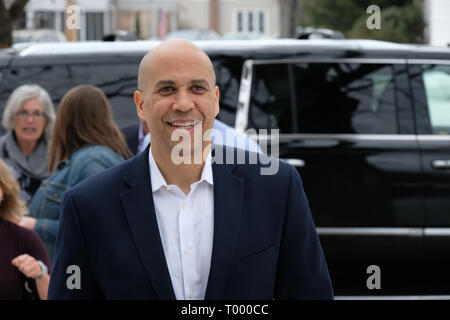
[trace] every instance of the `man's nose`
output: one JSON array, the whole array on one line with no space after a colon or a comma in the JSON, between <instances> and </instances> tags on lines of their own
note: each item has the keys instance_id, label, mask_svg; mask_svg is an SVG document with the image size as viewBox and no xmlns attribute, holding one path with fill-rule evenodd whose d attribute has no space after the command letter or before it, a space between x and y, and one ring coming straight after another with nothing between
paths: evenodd
<instances>
[{"instance_id":1,"label":"man's nose","mask_svg":"<svg viewBox=\"0 0 450 320\"><path fill-rule=\"evenodd\" d=\"M177 92L173 106L172 105L173 110L184 112L186 112L194 108L194 103L191 98L188 92L184 91L185 90L181 90Z\"/></svg>"}]
</instances>

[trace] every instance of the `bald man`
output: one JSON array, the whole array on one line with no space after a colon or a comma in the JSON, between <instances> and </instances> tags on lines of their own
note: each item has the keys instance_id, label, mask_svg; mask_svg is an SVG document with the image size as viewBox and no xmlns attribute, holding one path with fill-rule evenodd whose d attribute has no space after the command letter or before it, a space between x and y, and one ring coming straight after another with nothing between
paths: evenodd
<instances>
[{"instance_id":1,"label":"bald man","mask_svg":"<svg viewBox=\"0 0 450 320\"><path fill-rule=\"evenodd\" d=\"M240 150L212 144L210 131L219 109L220 95L211 61L203 51L191 43L183 40L170 40L160 44L143 58L139 68L138 85L134 98L139 118L147 123L152 139L151 145L142 153L126 162L89 179L66 192L62 206L61 219L49 292L49 299L176 299L180 300L229 299L332 299L333 292L326 264L299 175L295 169L286 163L281 163L275 175L262 175L261 170L270 159L258 153L257 163L236 163L228 157L219 159L225 154L237 155ZM255 156L245 150L245 160Z\"/></svg>"}]
</instances>

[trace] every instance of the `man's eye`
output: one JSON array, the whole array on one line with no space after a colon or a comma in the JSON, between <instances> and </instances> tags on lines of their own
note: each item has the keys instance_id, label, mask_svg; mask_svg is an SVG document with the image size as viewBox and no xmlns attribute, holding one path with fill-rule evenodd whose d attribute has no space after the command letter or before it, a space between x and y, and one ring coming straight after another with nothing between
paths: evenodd
<instances>
[{"instance_id":1,"label":"man's eye","mask_svg":"<svg viewBox=\"0 0 450 320\"><path fill-rule=\"evenodd\" d=\"M172 87L161 87L158 91L158 92L165 93L169 93L174 91L176 90Z\"/></svg>"},{"instance_id":2,"label":"man's eye","mask_svg":"<svg viewBox=\"0 0 450 320\"><path fill-rule=\"evenodd\" d=\"M196 92L201 92L206 90L204 87L200 86L194 86L193 85L192 90Z\"/></svg>"}]
</instances>

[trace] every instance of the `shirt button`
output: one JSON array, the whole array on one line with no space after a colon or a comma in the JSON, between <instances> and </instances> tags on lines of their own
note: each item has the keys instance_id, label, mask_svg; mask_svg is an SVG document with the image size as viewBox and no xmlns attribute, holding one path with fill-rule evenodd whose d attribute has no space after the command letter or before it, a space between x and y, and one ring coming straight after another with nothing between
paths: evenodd
<instances>
[{"instance_id":1,"label":"shirt button","mask_svg":"<svg viewBox=\"0 0 450 320\"><path fill-rule=\"evenodd\" d=\"M191 248L189 247L187 247L184 251L185 254L189 254L191 252Z\"/></svg>"},{"instance_id":2,"label":"shirt button","mask_svg":"<svg viewBox=\"0 0 450 320\"><path fill-rule=\"evenodd\" d=\"M182 209L184 210L188 207L187 206L184 202L182 205Z\"/></svg>"},{"instance_id":3,"label":"shirt button","mask_svg":"<svg viewBox=\"0 0 450 320\"><path fill-rule=\"evenodd\" d=\"M188 298L193 298L193 294L194 293L190 292L189 291Z\"/></svg>"}]
</instances>

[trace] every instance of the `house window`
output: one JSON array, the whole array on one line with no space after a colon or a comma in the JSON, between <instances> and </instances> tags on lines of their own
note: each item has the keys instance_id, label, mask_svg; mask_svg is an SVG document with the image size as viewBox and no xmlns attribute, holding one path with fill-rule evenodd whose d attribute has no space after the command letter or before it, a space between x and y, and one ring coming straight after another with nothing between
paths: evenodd
<instances>
[{"instance_id":1,"label":"house window","mask_svg":"<svg viewBox=\"0 0 450 320\"><path fill-rule=\"evenodd\" d=\"M260 11L259 14L259 31L260 33L264 33L264 12Z\"/></svg>"},{"instance_id":2,"label":"house window","mask_svg":"<svg viewBox=\"0 0 450 320\"><path fill-rule=\"evenodd\" d=\"M60 18L62 22L60 25L60 31L65 32L66 24L66 14L63 10L60 14Z\"/></svg>"},{"instance_id":3,"label":"house window","mask_svg":"<svg viewBox=\"0 0 450 320\"><path fill-rule=\"evenodd\" d=\"M244 9L236 12L235 16L236 20L235 29L238 33L257 33L264 34L266 31L266 16L264 11L260 10L248 10Z\"/></svg>"},{"instance_id":4,"label":"house window","mask_svg":"<svg viewBox=\"0 0 450 320\"><path fill-rule=\"evenodd\" d=\"M237 18L238 20L238 32L242 32L243 30L243 16L242 12L238 12Z\"/></svg>"},{"instance_id":5,"label":"house window","mask_svg":"<svg viewBox=\"0 0 450 320\"><path fill-rule=\"evenodd\" d=\"M253 12L249 11L251 12L248 12L248 30L249 32L253 32L254 28L253 27Z\"/></svg>"},{"instance_id":6,"label":"house window","mask_svg":"<svg viewBox=\"0 0 450 320\"><path fill-rule=\"evenodd\" d=\"M101 40L103 36L103 13L95 12L87 12L86 15L86 28L87 40Z\"/></svg>"},{"instance_id":7,"label":"house window","mask_svg":"<svg viewBox=\"0 0 450 320\"><path fill-rule=\"evenodd\" d=\"M40 29L54 29L55 25L55 14L54 12L36 11L34 14L34 24L35 28Z\"/></svg>"}]
</instances>

